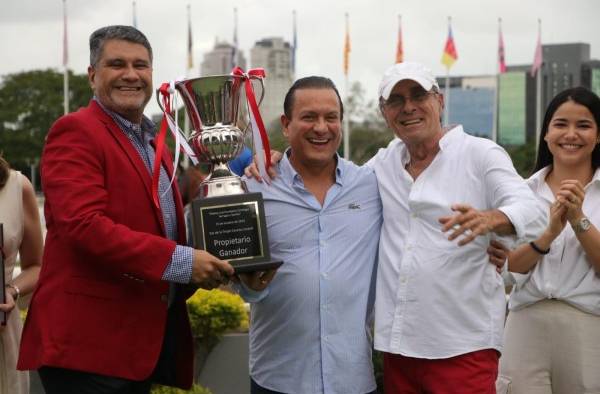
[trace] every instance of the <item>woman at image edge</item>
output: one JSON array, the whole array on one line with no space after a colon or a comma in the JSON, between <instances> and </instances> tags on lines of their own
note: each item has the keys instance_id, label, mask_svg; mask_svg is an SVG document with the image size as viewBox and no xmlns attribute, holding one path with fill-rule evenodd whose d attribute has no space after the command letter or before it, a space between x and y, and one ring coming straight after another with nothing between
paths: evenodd
<instances>
[{"instance_id":1,"label":"woman at image edge","mask_svg":"<svg viewBox=\"0 0 600 394\"><path fill-rule=\"evenodd\" d=\"M529 185L549 211L549 224L542 236L530 244L524 244L508 254L508 266L516 281L509 303L510 310L505 327L505 344L500 365L500 378L511 382L511 393L518 394L600 392L600 264L600 137L598 127L600 123L600 98L585 88L578 87L561 92L551 101L545 115L542 127L535 172L528 180Z\"/></svg>"},{"instance_id":2,"label":"woman at image edge","mask_svg":"<svg viewBox=\"0 0 600 394\"><path fill-rule=\"evenodd\" d=\"M18 172L10 170L7 162L0 155L0 223L3 223L5 276L6 285L5 290L6 303L2 304L0 298L0 311L8 312L8 321L6 326L0 326L0 394L29 394L28 372L16 371L16 364L21 334L22 324L18 309L15 305L16 299L32 292L37 282L42 259L43 240L37 203L32 185L29 180ZM13 271L16 261L17 253L19 253L21 273L13 279Z\"/></svg>"}]
</instances>

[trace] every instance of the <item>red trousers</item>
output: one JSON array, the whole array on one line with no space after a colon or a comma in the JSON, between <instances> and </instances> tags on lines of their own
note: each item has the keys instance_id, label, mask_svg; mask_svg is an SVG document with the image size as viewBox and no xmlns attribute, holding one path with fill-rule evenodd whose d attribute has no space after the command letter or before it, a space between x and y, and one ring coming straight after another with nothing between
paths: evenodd
<instances>
[{"instance_id":1,"label":"red trousers","mask_svg":"<svg viewBox=\"0 0 600 394\"><path fill-rule=\"evenodd\" d=\"M388 353L384 353L384 386L386 394L496 394L495 383L498 371L499 353L493 349L485 349L445 359L424 359L407 357L400 355Z\"/></svg>"}]
</instances>

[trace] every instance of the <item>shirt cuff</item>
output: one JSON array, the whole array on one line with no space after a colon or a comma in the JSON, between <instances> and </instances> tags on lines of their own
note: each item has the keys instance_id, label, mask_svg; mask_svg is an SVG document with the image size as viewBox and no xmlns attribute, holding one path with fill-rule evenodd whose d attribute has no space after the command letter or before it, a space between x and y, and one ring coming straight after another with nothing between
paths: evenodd
<instances>
[{"instance_id":1,"label":"shirt cuff","mask_svg":"<svg viewBox=\"0 0 600 394\"><path fill-rule=\"evenodd\" d=\"M162 276L162 280L166 281L184 284L190 283L192 274L193 248L181 245L177 245L172 255L171 259Z\"/></svg>"}]
</instances>

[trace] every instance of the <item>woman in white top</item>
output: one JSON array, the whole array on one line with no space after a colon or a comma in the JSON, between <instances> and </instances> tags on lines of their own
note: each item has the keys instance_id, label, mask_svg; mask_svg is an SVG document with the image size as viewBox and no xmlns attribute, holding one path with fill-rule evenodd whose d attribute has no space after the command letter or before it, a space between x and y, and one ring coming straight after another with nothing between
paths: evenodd
<instances>
[{"instance_id":1,"label":"woman in white top","mask_svg":"<svg viewBox=\"0 0 600 394\"><path fill-rule=\"evenodd\" d=\"M0 326L0 394L29 394L29 388L28 373L24 371L17 371L16 367L22 324L15 301L19 298L27 295L32 292L37 282L41 265L43 244L41 227L37 203L32 185L27 178L16 171L10 170L7 162L0 155L0 221L3 225L4 244L2 250L4 257L6 287L5 292L5 304L0 297L0 310L8 315L6 326ZM13 270L19 254L21 273L17 276L13 276Z\"/></svg>"},{"instance_id":2,"label":"woman in white top","mask_svg":"<svg viewBox=\"0 0 600 394\"><path fill-rule=\"evenodd\" d=\"M500 365L500 379L510 383L512 394L563 393L583 393L600 392L600 253L600 136L598 126L600 122L600 98L585 88L578 87L563 91L551 101L544 118L534 174L528 180L529 185L549 211L549 224L544 233L534 241L519 247L508 254L508 266L516 281L509 303L509 311L505 331L505 345Z\"/></svg>"}]
</instances>

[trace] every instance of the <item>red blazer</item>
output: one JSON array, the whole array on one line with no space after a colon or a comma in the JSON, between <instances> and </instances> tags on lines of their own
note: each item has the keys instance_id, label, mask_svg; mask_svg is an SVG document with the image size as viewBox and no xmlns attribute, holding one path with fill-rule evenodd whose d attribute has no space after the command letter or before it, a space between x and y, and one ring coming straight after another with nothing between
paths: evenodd
<instances>
[{"instance_id":1,"label":"red blazer","mask_svg":"<svg viewBox=\"0 0 600 394\"><path fill-rule=\"evenodd\" d=\"M60 118L52 127L48 135L41 162L42 185L45 196L45 212L47 231L43 261L39 282L33 297L23 332L18 369L36 369L42 365L59 367L136 380L147 379L155 368L160 352L166 323L168 284L160 279L177 244L166 238L161 211L154 206L151 190L151 176L135 148L113 120L93 100L88 107ZM178 316L176 382L162 382L185 387L191 386L193 365L193 345L184 297L178 297L172 307ZM177 207L179 244L185 244L185 231L181 199L175 182L173 188ZM172 165L167 156L162 163L172 174Z\"/></svg>"}]
</instances>

